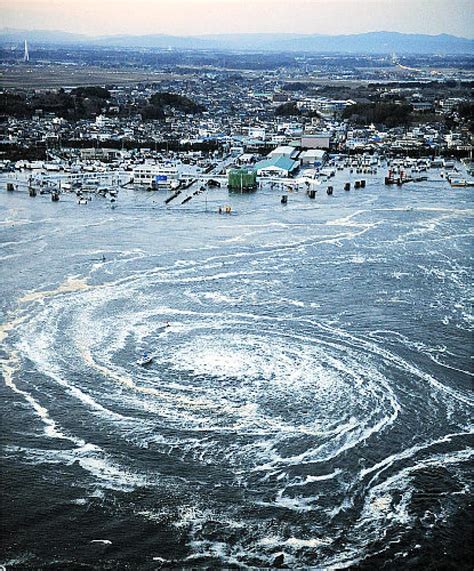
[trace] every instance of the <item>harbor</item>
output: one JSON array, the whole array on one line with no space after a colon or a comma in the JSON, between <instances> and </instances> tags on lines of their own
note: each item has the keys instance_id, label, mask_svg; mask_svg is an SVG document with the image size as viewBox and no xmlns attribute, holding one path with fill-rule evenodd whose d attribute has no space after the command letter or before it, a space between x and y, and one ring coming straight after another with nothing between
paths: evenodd
<instances>
[{"instance_id":1,"label":"harbor","mask_svg":"<svg viewBox=\"0 0 474 571\"><path fill-rule=\"evenodd\" d=\"M38 168L22 163L21 167L0 175L0 182L8 193L27 192L32 199L46 195L53 201L63 200L67 201L76 200L78 205L88 205L94 196L110 204L112 208L117 208L125 194L144 192L148 194L147 200L152 208L184 206L193 201L208 209L217 199L232 202L232 195L237 194L267 191L282 199L282 204L288 204L289 197L304 195L314 200L324 193L330 196L349 191L380 191L382 181L387 186L415 186L421 183L452 189L474 187L474 180L464 162L450 160L432 161L428 159L402 159L365 155L357 158L340 155L328 155L322 166L317 168L301 165L291 177L267 170L258 175L257 166L243 168L235 164L235 158L230 155L210 163L206 168L195 167L192 171L188 165L177 162L164 166L156 161L118 169L110 169L104 164L93 171L77 168L73 174L62 167L52 174L46 167Z\"/></svg>"}]
</instances>

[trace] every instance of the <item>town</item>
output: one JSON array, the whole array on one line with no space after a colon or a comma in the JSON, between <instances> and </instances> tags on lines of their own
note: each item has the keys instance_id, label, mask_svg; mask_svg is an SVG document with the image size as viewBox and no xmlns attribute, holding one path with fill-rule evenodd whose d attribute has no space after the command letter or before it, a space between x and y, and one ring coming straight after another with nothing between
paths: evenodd
<instances>
[{"instance_id":1,"label":"town","mask_svg":"<svg viewBox=\"0 0 474 571\"><path fill-rule=\"evenodd\" d=\"M331 157L372 156L419 160L425 165L449 166L453 159L465 159L468 177L454 175L457 185L470 185L474 116L470 91L474 82L471 58L438 58L433 67L423 56L316 56L261 54L243 56L237 53L203 55L199 52L156 52L153 66L150 53L123 52L121 71L119 81L113 82L118 66L110 64L110 53L91 50L100 67L93 67L81 51L67 50L68 63L57 62L66 56L59 50L39 50L34 57L25 41L23 61L11 61L11 51L2 50L4 85L20 74L32 83L23 87L6 87L1 90L0 169L5 172L30 169L39 174L74 173L77 180L91 179L91 173L132 171L127 181L151 189L183 184L199 173L224 176L234 188L237 173L254 175L292 179L302 174L315 180ZM258 181L251 176L239 189L254 190ZM134 66L129 78L126 70ZM62 78L65 85L56 86Z\"/></svg>"}]
</instances>

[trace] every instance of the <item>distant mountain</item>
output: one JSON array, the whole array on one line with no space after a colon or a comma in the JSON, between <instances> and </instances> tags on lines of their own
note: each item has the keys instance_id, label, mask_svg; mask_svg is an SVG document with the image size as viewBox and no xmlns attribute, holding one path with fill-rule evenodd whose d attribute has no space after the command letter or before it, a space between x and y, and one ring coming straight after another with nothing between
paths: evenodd
<instances>
[{"instance_id":1,"label":"distant mountain","mask_svg":"<svg viewBox=\"0 0 474 571\"><path fill-rule=\"evenodd\" d=\"M364 34L331 36L313 35L286 40L282 40L279 45L285 49L293 51L324 52L371 53L403 53L426 54L462 54L469 53L474 54L474 40L444 34L435 36L423 34L405 34L394 32L373 32Z\"/></svg>"},{"instance_id":2,"label":"distant mountain","mask_svg":"<svg viewBox=\"0 0 474 571\"><path fill-rule=\"evenodd\" d=\"M25 40L32 43L45 44L79 44L88 43L93 39L89 36L83 35L60 31L40 30L22 30L5 28L0 30L0 44L12 44L22 42Z\"/></svg>"},{"instance_id":3,"label":"distant mountain","mask_svg":"<svg viewBox=\"0 0 474 571\"><path fill-rule=\"evenodd\" d=\"M199 36L199 38L211 43L215 46L219 46L221 49L242 50L282 51L287 49L281 47L282 43L288 44L294 40L309 37L301 34L262 33L246 33L242 34L218 34Z\"/></svg>"},{"instance_id":4,"label":"distant mountain","mask_svg":"<svg viewBox=\"0 0 474 571\"><path fill-rule=\"evenodd\" d=\"M405 53L428 54L436 53L447 54L474 53L474 40L444 34L435 36L422 34L405 34L394 32L373 32L361 34L328 36L317 34L313 35L281 34L235 34L202 36L203 39L210 40L218 44L221 48L249 50L255 49L269 51L352 53Z\"/></svg>"},{"instance_id":5,"label":"distant mountain","mask_svg":"<svg viewBox=\"0 0 474 571\"><path fill-rule=\"evenodd\" d=\"M112 47L126 47L171 49L190 49L194 50L219 48L216 42L197 37L176 36L161 34L154 34L152 35L133 36L127 35L116 35L90 39L91 42L97 45Z\"/></svg>"},{"instance_id":6,"label":"distant mountain","mask_svg":"<svg viewBox=\"0 0 474 571\"><path fill-rule=\"evenodd\" d=\"M122 35L95 37L58 31L32 31L5 29L0 31L0 44L9 45L27 40L31 43L46 44L77 44L94 46L169 49L261 51L287 52L385 54L394 52L398 54L474 54L474 40L445 34L438 35L414 34L406 34L394 32L374 32L359 34L329 36L331 35L273 34L223 34L196 36L176 36L160 34L134 36L130 35Z\"/></svg>"}]
</instances>

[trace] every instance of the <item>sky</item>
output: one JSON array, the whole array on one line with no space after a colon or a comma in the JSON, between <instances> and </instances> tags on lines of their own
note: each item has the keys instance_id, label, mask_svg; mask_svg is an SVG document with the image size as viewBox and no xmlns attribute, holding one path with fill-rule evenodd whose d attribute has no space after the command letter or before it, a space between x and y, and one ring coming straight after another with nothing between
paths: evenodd
<instances>
[{"instance_id":1,"label":"sky","mask_svg":"<svg viewBox=\"0 0 474 571\"><path fill-rule=\"evenodd\" d=\"M345 34L384 30L401 32L434 34L445 33L474 38L474 0L0 0L0 26L21 29L59 30L94 35L127 34L139 35L144 34L198 35L224 33L265 33L274 32L336 34Z\"/></svg>"}]
</instances>

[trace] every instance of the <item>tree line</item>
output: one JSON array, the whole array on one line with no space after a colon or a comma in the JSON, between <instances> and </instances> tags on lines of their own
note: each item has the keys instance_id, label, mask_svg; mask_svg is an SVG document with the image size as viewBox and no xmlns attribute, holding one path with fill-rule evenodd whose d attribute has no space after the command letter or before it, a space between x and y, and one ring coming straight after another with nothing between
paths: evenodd
<instances>
[{"instance_id":1,"label":"tree line","mask_svg":"<svg viewBox=\"0 0 474 571\"><path fill-rule=\"evenodd\" d=\"M118 106L108 89L97 86L88 86L86 87L79 87L67 92L62 88L56 91L51 91L29 94L21 92L6 91L0 94L0 115L18 118L31 118L40 112L45 113L52 113L59 117L71 120L91 119L100 114L115 114L126 116L132 114L141 114L143 120L160 120L177 111L188 114L196 114L201 113L206 109L188 97L180 94L165 92L156 92L147 100L137 103L130 101Z\"/></svg>"}]
</instances>

